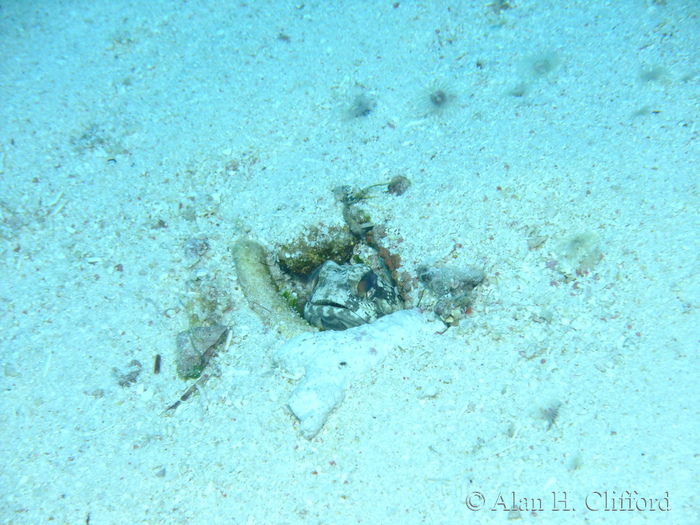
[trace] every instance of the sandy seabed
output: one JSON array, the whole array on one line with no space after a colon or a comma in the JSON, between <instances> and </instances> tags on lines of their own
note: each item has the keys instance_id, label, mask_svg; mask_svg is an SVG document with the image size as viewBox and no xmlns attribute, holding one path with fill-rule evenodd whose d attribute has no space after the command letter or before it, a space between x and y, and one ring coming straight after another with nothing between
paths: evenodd
<instances>
[{"instance_id":1,"label":"sandy seabed","mask_svg":"<svg viewBox=\"0 0 700 525\"><path fill-rule=\"evenodd\" d=\"M690 0L602 2L420 2L26 1L0 5L0 265L0 451L0 521L7 524L238 523L256 524L503 523L508 518L529 522L698 523L699 273L698 119L700 104L700 32L697 5ZM487 275L469 315L456 326L401 349L352 384L342 405L311 442L301 437L286 403L296 381L273 365L272 354L286 341L252 310L239 287L229 248L244 235L273 251L315 225L324 229L344 223L332 189L343 184L362 189L400 175L413 183L402 196L379 192L363 204L401 258L401 271L414 278L419 264L483 267ZM173 412L162 414L190 386L175 374L175 339L198 316L232 327L229 349L213 359L207 384ZM193 262L186 248L192 239L205 239L209 250ZM118 383L134 360L141 371L128 388ZM152 372L156 354L163 356L161 373Z\"/></svg>"}]
</instances>

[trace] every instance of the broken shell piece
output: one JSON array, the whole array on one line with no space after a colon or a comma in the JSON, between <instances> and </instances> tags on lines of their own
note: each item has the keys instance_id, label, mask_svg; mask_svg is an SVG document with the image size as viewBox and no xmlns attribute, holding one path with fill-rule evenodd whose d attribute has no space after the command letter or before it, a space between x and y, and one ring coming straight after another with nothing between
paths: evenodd
<instances>
[{"instance_id":1,"label":"broken shell piece","mask_svg":"<svg viewBox=\"0 0 700 525\"><path fill-rule=\"evenodd\" d=\"M219 325L208 327L197 327L187 331L179 333L176 340L177 356L177 371L181 378L186 379L195 379L199 377L206 366L208 359L205 355L212 347L219 344L223 340L227 327Z\"/></svg>"}]
</instances>

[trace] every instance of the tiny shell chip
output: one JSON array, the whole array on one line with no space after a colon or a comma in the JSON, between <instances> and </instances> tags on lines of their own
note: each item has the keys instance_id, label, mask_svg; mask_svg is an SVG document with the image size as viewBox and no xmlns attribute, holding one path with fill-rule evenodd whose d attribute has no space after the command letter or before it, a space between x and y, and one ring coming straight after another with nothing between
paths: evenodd
<instances>
[{"instance_id":1,"label":"tiny shell chip","mask_svg":"<svg viewBox=\"0 0 700 525\"><path fill-rule=\"evenodd\" d=\"M196 259L201 258L210 248L209 240L205 237L195 237L187 240L183 247L185 255L188 259Z\"/></svg>"},{"instance_id":2,"label":"tiny shell chip","mask_svg":"<svg viewBox=\"0 0 700 525\"><path fill-rule=\"evenodd\" d=\"M220 339L226 328L225 326L218 325L209 327L197 327L187 331L179 333L176 340L177 356L177 372L184 379L195 379L200 376L205 365L203 358L203 354Z\"/></svg>"}]
</instances>

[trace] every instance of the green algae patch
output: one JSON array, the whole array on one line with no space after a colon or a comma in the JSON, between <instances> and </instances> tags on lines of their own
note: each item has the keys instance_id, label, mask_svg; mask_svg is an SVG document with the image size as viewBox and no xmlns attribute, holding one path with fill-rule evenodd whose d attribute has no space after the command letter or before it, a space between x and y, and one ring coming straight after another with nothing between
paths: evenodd
<instances>
[{"instance_id":1,"label":"green algae patch","mask_svg":"<svg viewBox=\"0 0 700 525\"><path fill-rule=\"evenodd\" d=\"M278 253L279 263L281 270L292 275L309 275L317 268L327 261L330 260L338 264L343 264L349 261L357 244L357 240L347 227L332 227L323 232L318 228L312 227L295 240L281 246Z\"/></svg>"}]
</instances>

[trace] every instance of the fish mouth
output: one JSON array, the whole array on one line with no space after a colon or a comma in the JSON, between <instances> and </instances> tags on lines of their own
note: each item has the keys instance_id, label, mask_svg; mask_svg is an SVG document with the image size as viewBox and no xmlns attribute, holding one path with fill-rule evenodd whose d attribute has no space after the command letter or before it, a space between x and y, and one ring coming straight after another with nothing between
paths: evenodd
<instances>
[{"instance_id":1,"label":"fish mouth","mask_svg":"<svg viewBox=\"0 0 700 525\"><path fill-rule=\"evenodd\" d=\"M327 330L339 331L369 323L371 320L363 317L348 307L341 304L330 301L312 303L306 307L317 317L316 323L311 323L320 328ZM307 316L305 311L305 318Z\"/></svg>"}]
</instances>

